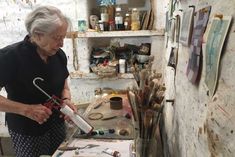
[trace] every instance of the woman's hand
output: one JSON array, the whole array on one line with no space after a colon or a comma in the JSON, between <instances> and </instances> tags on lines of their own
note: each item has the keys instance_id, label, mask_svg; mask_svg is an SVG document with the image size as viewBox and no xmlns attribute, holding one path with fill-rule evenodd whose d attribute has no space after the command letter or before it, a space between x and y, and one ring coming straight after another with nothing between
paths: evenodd
<instances>
[{"instance_id":1,"label":"woman's hand","mask_svg":"<svg viewBox=\"0 0 235 157\"><path fill-rule=\"evenodd\" d=\"M25 116L39 123L40 124L42 124L47 121L47 120L50 116L52 113L52 111L46 107L40 104L36 104L38 105L26 105L26 108L24 112L24 116Z\"/></svg>"}]
</instances>

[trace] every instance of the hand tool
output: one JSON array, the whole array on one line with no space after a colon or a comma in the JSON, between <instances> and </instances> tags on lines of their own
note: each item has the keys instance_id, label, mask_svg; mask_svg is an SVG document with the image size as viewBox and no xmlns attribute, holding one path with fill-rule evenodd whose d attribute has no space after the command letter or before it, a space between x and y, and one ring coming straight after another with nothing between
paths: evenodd
<instances>
[{"instance_id":1,"label":"hand tool","mask_svg":"<svg viewBox=\"0 0 235 157\"><path fill-rule=\"evenodd\" d=\"M75 114L73 110L66 104L60 99L55 96L51 96L38 86L36 83L37 80L43 81L45 80L39 77L35 77L33 81L33 85L45 95L49 98L49 101L44 105L50 108L58 109L60 111L64 114L70 117L70 118L74 123L75 124L82 130L86 133L91 133L94 127L89 124L83 117L78 114Z\"/></svg>"}]
</instances>

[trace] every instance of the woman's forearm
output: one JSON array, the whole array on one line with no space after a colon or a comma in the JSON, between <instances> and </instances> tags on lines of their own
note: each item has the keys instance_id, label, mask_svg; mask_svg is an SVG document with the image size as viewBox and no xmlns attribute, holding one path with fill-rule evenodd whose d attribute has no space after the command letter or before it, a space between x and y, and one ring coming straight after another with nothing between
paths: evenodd
<instances>
[{"instance_id":1,"label":"woman's forearm","mask_svg":"<svg viewBox=\"0 0 235 157\"><path fill-rule=\"evenodd\" d=\"M27 106L28 105L24 104L10 100L0 95L0 111L5 112L15 113L17 114L24 115L26 111Z\"/></svg>"},{"instance_id":2,"label":"woman's forearm","mask_svg":"<svg viewBox=\"0 0 235 157\"><path fill-rule=\"evenodd\" d=\"M64 88L62 92L62 99L67 99L71 100L71 96L70 89L68 85L68 81L66 79L64 86Z\"/></svg>"}]
</instances>

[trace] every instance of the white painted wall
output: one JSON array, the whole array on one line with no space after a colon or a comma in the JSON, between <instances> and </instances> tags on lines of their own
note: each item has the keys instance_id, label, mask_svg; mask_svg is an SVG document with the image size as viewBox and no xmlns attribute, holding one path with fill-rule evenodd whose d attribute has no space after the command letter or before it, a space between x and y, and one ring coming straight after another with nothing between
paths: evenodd
<instances>
[{"instance_id":1,"label":"white painted wall","mask_svg":"<svg viewBox=\"0 0 235 157\"><path fill-rule=\"evenodd\" d=\"M234 78L235 70L234 66L235 55L234 57L235 47L234 43L235 39L234 29L235 30L234 22L232 22L231 28L227 37L222 54L219 71L219 77L217 91L213 99L207 96L207 92L204 86L205 73L203 63L202 76L199 85L194 85L189 82L186 75L186 71L188 59L189 49L180 45L179 44L178 62L175 79L171 77L173 73L166 65L170 52L170 47L166 49L165 59L164 63L168 97L175 99L175 103L165 103L164 115L165 129L166 133L164 137L167 144L168 150L165 151L166 156L179 157L235 157L235 138L234 134L235 126L235 105L234 107L235 99L235 85ZM210 20L215 13L221 13L224 15L231 15L235 18L235 0L181 0L182 9L184 9L190 5L196 5L196 10L208 5L212 5ZM171 89L175 89L175 93L171 93ZM175 81L175 87L173 84L172 82Z\"/></svg>"}]
</instances>

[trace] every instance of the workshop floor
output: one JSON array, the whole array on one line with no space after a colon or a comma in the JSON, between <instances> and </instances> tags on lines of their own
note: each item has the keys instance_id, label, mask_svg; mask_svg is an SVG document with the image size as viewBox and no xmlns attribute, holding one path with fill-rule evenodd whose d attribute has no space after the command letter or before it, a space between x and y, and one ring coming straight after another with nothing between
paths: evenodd
<instances>
[{"instance_id":1,"label":"workshop floor","mask_svg":"<svg viewBox=\"0 0 235 157\"><path fill-rule=\"evenodd\" d=\"M2 136L1 141L1 142L3 150L4 156L3 157L12 157L16 156L14 155L14 151L12 147L12 143L10 138L9 137L5 137L3 138ZM2 156L0 153L0 157L2 157Z\"/></svg>"}]
</instances>

